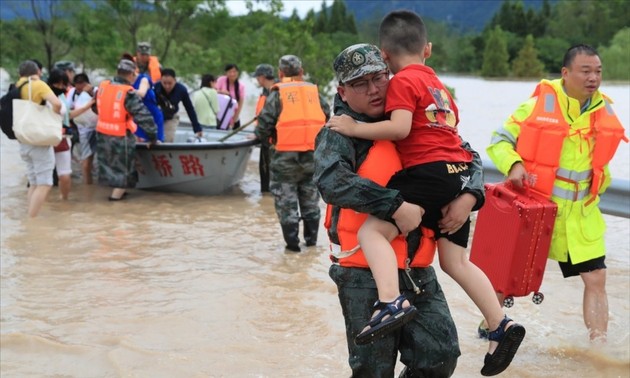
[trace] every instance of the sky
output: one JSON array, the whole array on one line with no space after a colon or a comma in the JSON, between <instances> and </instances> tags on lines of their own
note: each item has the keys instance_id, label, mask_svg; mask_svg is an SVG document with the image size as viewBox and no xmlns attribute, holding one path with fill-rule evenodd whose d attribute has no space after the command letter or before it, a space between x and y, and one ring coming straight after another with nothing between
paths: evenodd
<instances>
[{"instance_id":1,"label":"sky","mask_svg":"<svg viewBox=\"0 0 630 378\"><path fill-rule=\"evenodd\" d=\"M283 16L290 16L292 13L294 8L296 9L300 18L304 18L310 9L314 9L317 13L321 8L322 0L283 0L284 6ZM226 6L229 10L231 15L242 15L247 14L247 10L244 0L226 0ZM267 10L266 5L253 2L254 6L254 10L260 9L263 10ZM327 0L326 3L329 7L332 3L332 0Z\"/></svg>"}]
</instances>

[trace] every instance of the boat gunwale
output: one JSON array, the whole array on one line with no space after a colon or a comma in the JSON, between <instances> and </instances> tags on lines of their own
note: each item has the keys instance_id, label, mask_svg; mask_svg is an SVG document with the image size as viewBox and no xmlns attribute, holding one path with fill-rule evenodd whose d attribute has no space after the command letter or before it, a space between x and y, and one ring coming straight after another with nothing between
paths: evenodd
<instances>
[{"instance_id":1,"label":"boat gunwale","mask_svg":"<svg viewBox=\"0 0 630 378\"><path fill-rule=\"evenodd\" d=\"M149 147L147 143L141 142L136 143L136 150L162 151L177 150L218 150L240 148L254 146L260 144L260 141L255 139L245 139L247 140L221 142L217 141L213 141L194 143L161 143L153 145Z\"/></svg>"}]
</instances>

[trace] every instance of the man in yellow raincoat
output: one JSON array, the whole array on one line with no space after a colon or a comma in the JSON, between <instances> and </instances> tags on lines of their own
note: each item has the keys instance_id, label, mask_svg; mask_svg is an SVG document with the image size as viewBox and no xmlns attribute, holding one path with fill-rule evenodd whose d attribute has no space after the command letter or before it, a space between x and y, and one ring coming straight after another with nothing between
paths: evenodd
<instances>
[{"instance_id":1,"label":"man in yellow raincoat","mask_svg":"<svg viewBox=\"0 0 630 378\"><path fill-rule=\"evenodd\" d=\"M491 144L487 150L490 157L500 171L507 176L507 180L519 187L528 182L534 190L544 195L559 206L548 257L558 261L564 277L580 276L584 282L583 317L591 340L606 338L608 319L608 303L605 285L606 279L605 250L604 237L606 226L598 206L599 196L610 184L611 179L608 165L622 139L627 142L622 125L611 109L612 101L599 91L602 77L602 65L597 52L591 46L577 45L570 48L564 56L561 80L542 80L529 100L522 104L501 127L493 133Z\"/></svg>"}]
</instances>

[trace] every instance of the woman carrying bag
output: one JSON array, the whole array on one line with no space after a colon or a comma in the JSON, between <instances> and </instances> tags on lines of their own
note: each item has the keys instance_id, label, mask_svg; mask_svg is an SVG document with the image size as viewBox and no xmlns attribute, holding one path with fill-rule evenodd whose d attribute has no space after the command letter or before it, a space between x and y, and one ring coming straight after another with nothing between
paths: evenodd
<instances>
[{"instance_id":1,"label":"woman carrying bag","mask_svg":"<svg viewBox=\"0 0 630 378\"><path fill-rule=\"evenodd\" d=\"M29 144L25 142L24 135L28 132L30 123L25 120L34 114L29 108L14 105L13 112L13 120L14 130L20 142L20 157L26 163L29 186L28 191L28 216L32 218L37 216L53 184L53 170L55 166L55 159L52 145L41 145ZM36 107L44 101L51 105L53 113L61 114L62 103L48 85L40 79L41 71L35 61L28 60L21 63L18 71L20 77L16 84L18 87L28 81L27 85L22 86L20 93L20 99L30 101ZM52 121L57 121L54 116L44 112L36 112L44 117L49 116ZM20 100L13 100L16 104Z\"/></svg>"}]
</instances>

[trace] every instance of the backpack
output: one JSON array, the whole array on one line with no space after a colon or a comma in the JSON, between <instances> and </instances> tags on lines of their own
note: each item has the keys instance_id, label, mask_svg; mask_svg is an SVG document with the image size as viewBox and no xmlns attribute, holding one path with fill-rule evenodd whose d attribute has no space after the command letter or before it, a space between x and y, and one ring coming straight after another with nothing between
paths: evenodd
<instances>
[{"instance_id":1,"label":"backpack","mask_svg":"<svg viewBox=\"0 0 630 378\"><path fill-rule=\"evenodd\" d=\"M0 125L3 133L10 139L16 140L16 137L13 131L13 99L19 99L21 98L20 94L21 88L29 82L27 81L18 87L12 84L6 94L0 98Z\"/></svg>"}]
</instances>

